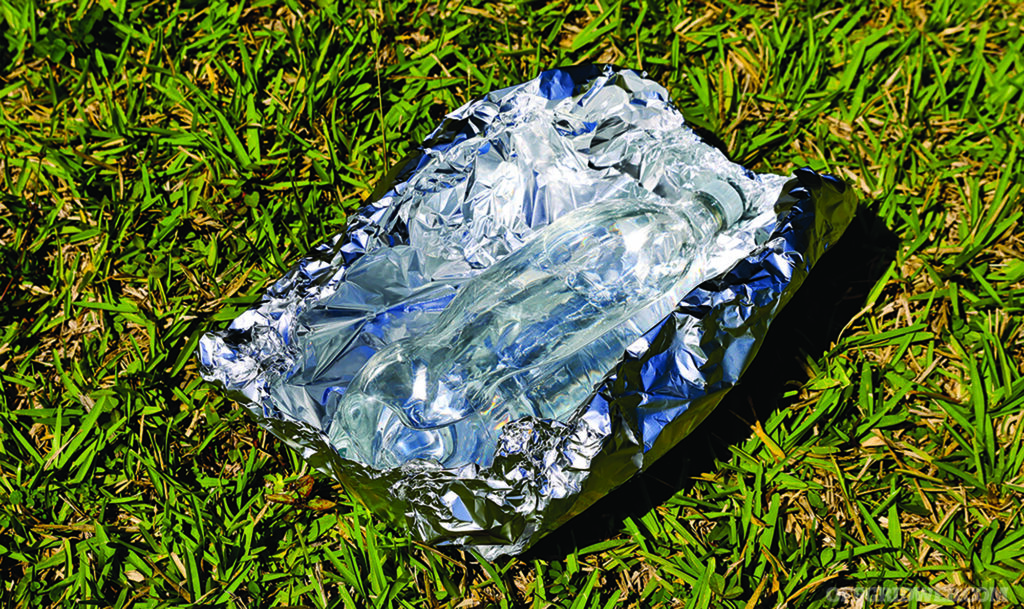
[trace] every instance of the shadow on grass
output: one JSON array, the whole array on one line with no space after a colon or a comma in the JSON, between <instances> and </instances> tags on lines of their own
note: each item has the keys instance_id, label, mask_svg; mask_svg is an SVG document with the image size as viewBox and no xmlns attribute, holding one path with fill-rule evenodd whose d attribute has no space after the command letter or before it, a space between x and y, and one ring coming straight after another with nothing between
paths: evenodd
<instances>
[{"instance_id":1,"label":"shadow on grass","mask_svg":"<svg viewBox=\"0 0 1024 609\"><path fill-rule=\"evenodd\" d=\"M878 216L862 206L843 237L830 252L824 255L787 306L774 321L758 354L738 384L690 437L665 454L661 459L560 528L541 540L521 558L527 562L535 558L559 559L570 553L619 534L626 518L637 519L675 495L692 487L694 478L714 469L716 459L730 459L730 447L742 442L751 435L751 425L756 421L764 422L780 406L788 384L802 383L807 378L801 363L807 355L816 360L837 340L842 329L862 308L869 292L894 259L897 239Z\"/></svg>"}]
</instances>

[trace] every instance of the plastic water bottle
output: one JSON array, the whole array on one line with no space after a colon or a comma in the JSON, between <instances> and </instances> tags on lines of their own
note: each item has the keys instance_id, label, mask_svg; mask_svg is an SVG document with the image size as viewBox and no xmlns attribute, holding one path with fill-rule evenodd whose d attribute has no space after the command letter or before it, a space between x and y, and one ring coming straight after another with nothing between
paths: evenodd
<instances>
[{"instance_id":1,"label":"plastic water bottle","mask_svg":"<svg viewBox=\"0 0 1024 609\"><path fill-rule=\"evenodd\" d=\"M585 401L631 343L668 314L686 293L704 279L701 268L718 233L737 221L745 213L745 200L733 184L715 177L698 178L690 189L664 198L639 187L566 214L538 232L526 244L466 283L427 333L393 342L370 358L342 395L327 403L333 417L328 437L341 456L379 468L394 467L413 459L433 459L448 467L490 464L500 427L525 415L563 420Z\"/></svg>"}]
</instances>

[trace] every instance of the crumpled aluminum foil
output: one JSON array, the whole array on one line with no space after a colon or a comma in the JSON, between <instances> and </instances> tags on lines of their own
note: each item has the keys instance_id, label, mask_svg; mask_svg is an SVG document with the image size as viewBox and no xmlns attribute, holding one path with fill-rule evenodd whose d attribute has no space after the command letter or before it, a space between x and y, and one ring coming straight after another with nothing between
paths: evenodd
<instances>
[{"instance_id":1,"label":"crumpled aluminum foil","mask_svg":"<svg viewBox=\"0 0 1024 609\"><path fill-rule=\"evenodd\" d=\"M691 432L722 399L753 359L770 323L826 249L843 233L855 210L856 198L839 179L804 169L791 178L747 173L690 132L664 89L637 72L611 67L582 66L544 72L532 81L491 93L451 113L379 196L350 218L347 231L323 243L267 291L260 304L239 316L227 330L204 335L199 348L202 374L244 400L261 424L385 518L406 523L416 538L427 543L475 548L487 559L520 552L656 460ZM651 190L687 184L697 175L708 171L745 181L744 195L755 201L755 212L721 236L705 282L686 296L673 313L633 343L590 400L563 421L522 418L503 427L492 464L449 469L425 460L382 471L342 458L325 440L333 420L325 405L332 392L341 392L370 355L392 341L427 330L464 282L517 248L548 222L631 181Z\"/></svg>"}]
</instances>

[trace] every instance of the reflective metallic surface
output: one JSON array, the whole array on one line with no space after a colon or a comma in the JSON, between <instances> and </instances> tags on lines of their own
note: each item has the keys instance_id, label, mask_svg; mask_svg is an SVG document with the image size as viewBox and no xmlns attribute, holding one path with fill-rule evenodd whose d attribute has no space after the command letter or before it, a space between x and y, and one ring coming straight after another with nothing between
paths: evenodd
<instances>
[{"instance_id":1,"label":"reflective metallic surface","mask_svg":"<svg viewBox=\"0 0 1024 609\"><path fill-rule=\"evenodd\" d=\"M455 111L432 135L387 190L350 219L349 231L323 244L267 291L262 303L238 317L226 331L208 334L200 341L201 372L247 402L262 424L382 515L405 522L423 542L475 546L487 558L520 551L650 463L687 435L723 397L753 358L770 322L826 248L840 236L855 209L855 198L839 180L803 169L792 179L754 175L733 164L687 129L662 87L626 69L586 67L547 71L528 83L492 93ZM704 281L677 304L632 320L640 337L623 352L592 343L589 355L567 369L587 368L587 374L551 376L585 382L582 405L532 411L547 417L510 415L498 426L460 415L450 431L418 432L392 408L381 408L362 433L339 432L348 387L370 358L397 343L428 336L452 299L480 273L521 248L558 218L630 191L633 199L663 201L709 180L726 181L745 198L746 215L730 204L721 212L730 228L720 234L691 286ZM454 432L473 440L465 458L439 459ZM570 388L545 383L552 405ZM383 449L405 457L375 460ZM616 285L613 277L589 286Z\"/></svg>"}]
</instances>

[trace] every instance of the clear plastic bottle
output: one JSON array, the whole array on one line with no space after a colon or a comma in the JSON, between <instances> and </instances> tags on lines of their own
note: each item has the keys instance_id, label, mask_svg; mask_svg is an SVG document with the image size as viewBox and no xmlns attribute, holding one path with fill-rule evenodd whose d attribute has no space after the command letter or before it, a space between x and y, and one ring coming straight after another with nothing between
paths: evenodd
<instances>
[{"instance_id":1,"label":"clear plastic bottle","mask_svg":"<svg viewBox=\"0 0 1024 609\"><path fill-rule=\"evenodd\" d=\"M472 463L489 466L501 425L524 416L563 419L585 401L633 341L668 314L682 297L703 279L701 267L717 234L743 216L745 203L737 188L722 179L706 177L668 200L639 187L569 213L539 231L530 241L465 284L428 332L393 342L370 358L341 397L327 404L333 415L329 439L342 456L379 468L394 467L412 459L433 459L450 468Z\"/></svg>"}]
</instances>

